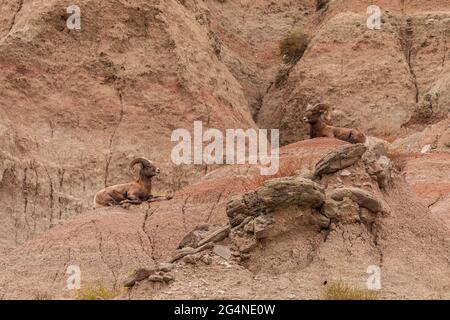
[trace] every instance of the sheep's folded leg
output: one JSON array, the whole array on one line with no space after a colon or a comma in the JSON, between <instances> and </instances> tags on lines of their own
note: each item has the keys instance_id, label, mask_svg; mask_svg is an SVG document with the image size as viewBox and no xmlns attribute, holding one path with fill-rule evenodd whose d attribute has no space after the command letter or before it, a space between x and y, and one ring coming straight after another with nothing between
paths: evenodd
<instances>
[{"instance_id":1,"label":"sheep's folded leg","mask_svg":"<svg viewBox=\"0 0 450 320\"><path fill-rule=\"evenodd\" d=\"M154 196L150 197L147 201L148 203L157 202L165 201L170 200L174 197L172 196Z\"/></svg>"},{"instance_id":2,"label":"sheep's folded leg","mask_svg":"<svg viewBox=\"0 0 450 320\"><path fill-rule=\"evenodd\" d=\"M142 203L142 201L137 199L127 199L122 201L121 200L120 204L123 208L127 208L131 206L129 205L138 205Z\"/></svg>"}]
</instances>

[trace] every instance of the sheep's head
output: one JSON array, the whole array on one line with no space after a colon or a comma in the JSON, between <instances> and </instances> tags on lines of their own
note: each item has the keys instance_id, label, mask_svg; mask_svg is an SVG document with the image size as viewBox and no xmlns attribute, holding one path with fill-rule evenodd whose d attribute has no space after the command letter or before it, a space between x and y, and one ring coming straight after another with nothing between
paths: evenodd
<instances>
[{"instance_id":1,"label":"sheep's head","mask_svg":"<svg viewBox=\"0 0 450 320\"><path fill-rule=\"evenodd\" d=\"M330 108L329 106L325 104L319 103L320 104L312 105L308 105L303 120L304 122L312 124L316 123L320 120L327 122L330 122L331 118L330 113Z\"/></svg>"},{"instance_id":2,"label":"sheep's head","mask_svg":"<svg viewBox=\"0 0 450 320\"><path fill-rule=\"evenodd\" d=\"M160 169L154 165L151 161L145 158L135 158L130 164L130 169L133 170L135 165L140 164L141 168L139 171L139 178L142 180L149 180L155 176L160 174Z\"/></svg>"}]
</instances>

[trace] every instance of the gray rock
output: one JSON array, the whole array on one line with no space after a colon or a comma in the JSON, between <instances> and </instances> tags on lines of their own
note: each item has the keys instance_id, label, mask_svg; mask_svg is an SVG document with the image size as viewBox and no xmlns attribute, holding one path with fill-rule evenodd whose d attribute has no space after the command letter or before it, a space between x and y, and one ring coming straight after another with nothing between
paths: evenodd
<instances>
[{"instance_id":1,"label":"gray rock","mask_svg":"<svg viewBox=\"0 0 450 320\"><path fill-rule=\"evenodd\" d=\"M248 233L253 234L255 229L255 222L253 218L251 221L247 223L244 227L244 231Z\"/></svg>"},{"instance_id":2,"label":"gray rock","mask_svg":"<svg viewBox=\"0 0 450 320\"><path fill-rule=\"evenodd\" d=\"M345 145L329 153L317 163L314 174L316 177L320 177L325 174L330 174L349 167L351 166L361 159L362 155L366 152L367 148L364 144L355 144L351 145Z\"/></svg>"},{"instance_id":3,"label":"gray rock","mask_svg":"<svg viewBox=\"0 0 450 320\"><path fill-rule=\"evenodd\" d=\"M221 245L215 245L213 249L213 252L217 255L221 257L226 260L230 260L232 256L231 251L228 247Z\"/></svg>"},{"instance_id":4,"label":"gray rock","mask_svg":"<svg viewBox=\"0 0 450 320\"><path fill-rule=\"evenodd\" d=\"M163 275L163 281L167 283L172 282L170 281L174 281L174 276L172 274L168 273L167 273Z\"/></svg>"},{"instance_id":5,"label":"gray rock","mask_svg":"<svg viewBox=\"0 0 450 320\"><path fill-rule=\"evenodd\" d=\"M204 236L208 231L210 227L209 225L200 225L196 227L193 231L189 232L181 241L178 246L178 250L186 247L191 247L195 248L199 246L199 242L204 238Z\"/></svg>"},{"instance_id":6,"label":"gray rock","mask_svg":"<svg viewBox=\"0 0 450 320\"><path fill-rule=\"evenodd\" d=\"M212 261L212 259L210 255L204 255L203 257L202 255L201 261L207 265L211 265Z\"/></svg>"},{"instance_id":7,"label":"gray rock","mask_svg":"<svg viewBox=\"0 0 450 320\"><path fill-rule=\"evenodd\" d=\"M432 150L432 146L433 145L429 144L424 146L423 147L421 150L421 154L426 154L431 152Z\"/></svg>"},{"instance_id":8,"label":"gray rock","mask_svg":"<svg viewBox=\"0 0 450 320\"><path fill-rule=\"evenodd\" d=\"M349 198L355 202L361 207L367 208L369 210L376 213L382 211L382 205L380 201L371 193L365 190L358 188L350 187L348 188L342 188L334 190L329 194L330 198L331 198L337 201L342 201L345 197Z\"/></svg>"},{"instance_id":9,"label":"gray rock","mask_svg":"<svg viewBox=\"0 0 450 320\"><path fill-rule=\"evenodd\" d=\"M173 263L162 263L158 265L158 270L164 272L169 272L173 270L175 266Z\"/></svg>"},{"instance_id":10,"label":"gray rock","mask_svg":"<svg viewBox=\"0 0 450 320\"><path fill-rule=\"evenodd\" d=\"M241 261L246 261L250 259L251 257L251 255L247 253L243 253L240 255Z\"/></svg>"},{"instance_id":11,"label":"gray rock","mask_svg":"<svg viewBox=\"0 0 450 320\"><path fill-rule=\"evenodd\" d=\"M187 247L182 249L176 250L171 260L169 261L172 263L188 255L191 255L211 248L215 245L211 242L209 242L199 247L194 249L195 248Z\"/></svg>"},{"instance_id":12,"label":"gray rock","mask_svg":"<svg viewBox=\"0 0 450 320\"><path fill-rule=\"evenodd\" d=\"M271 228L272 228L272 222L267 219L269 218L262 216L258 217L254 220L254 234L256 238L257 239L261 239L266 238L269 236Z\"/></svg>"},{"instance_id":13,"label":"gray rock","mask_svg":"<svg viewBox=\"0 0 450 320\"><path fill-rule=\"evenodd\" d=\"M204 237L198 244L198 246L202 246L207 243L210 242L217 242L222 240L226 237L227 237L230 232L231 228L230 225L226 225L214 230L209 232L208 234L204 235Z\"/></svg>"},{"instance_id":14,"label":"gray rock","mask_svg":"<svg viewBox=\"0 0 450 320\"><path fill-rule=\"evenodd\" d=\"M240 253L249 253L254 249L257 247L257 240L254 238L244 238L246 237L242 238L235 239L236 244Z\"/></svg>"},{"instance_id":15,"label":"gray rock","mask_svg":"<svg viewBox=\"0 0 450 320\"><path fill-rule=\"evenodd\" d=\"M321 208L321 213L327 217L331 219L333 219L337 218L340 209L339 207L339 203L336 201L332 199L327 198L325 201L324 205Z\"/></svg>"},{"instance_id":16,"label":"gray rock","mask_svg":"<svg viewBox=\"0 0 450 320\"><path fill-rule=\"evenodd\" d=\"M154 270L147 269L143 268L141 268L137 270L131 276L124 281L124 286L127 287L132 287L136 284L135 283L146 279L156 271Z\"/></svg>"},{"instance_id":17,"label":"gray rock","mask_svg":"<svg viewBox=\"0 0 450 320\"><path fill-rule=\"evenodd\" d=\"M267 181L266 182L263 187L259 188L256 192L261 202L270 208L277 208L292 205L302 205L314 207L316 208L322 205L325 197L324 190L320 185L311 180L298 177L289 177L285 178L280 178Z\"/></svg>"},{"instance_id":18,"label":"gray rock","mask_svg":"<svg viewBox=\"0 0 450 320\"><path fill-rule=\"evenodd\" d=\"M226 213L230 220L230 222L233 227L238 225L244 221L246 217L251 216L257 216L262 213L266 212L266 207L261 202L255 192L250 192L232 198L226 205Z\"/></svg>"},{"instance_id":19,"label":"gray rock","mask_svg":"<svg viewBox=\"0 0 450 320\"><path fill-rule=\"evenodd\" d=\"M344 177L348 177L352 175L352 173L348 170L344 169L344 170L340 172L340 176Z\"/></svg>"},{"instance_id":20,"label":"gray rock","mask_svg":"<svg viewBox=\"0 0 450 320\"><path fill-rule=\"evenodd\" d=\"M372 223L376 220L377 216L377 215L365 208L360 208L360 217L361 221L365 222L366 223Z\"/></svg>"},{"instance_id":21,"label":"gray rock","mask_svg":"<svg viewBox=\"0 0 450 320\"><path fill-rule=\"evenodd\" d=\"M331 222L330 218L326 216L315 210L314 209L310 216L310 223L317 226L321 228L325 228L325 229L329 227Z\"/></svg>"},{"instance_id":22,"label":"gray rock","mask_svg":"<svg viewBox=\"0 0 450 320\"><path fill-rule=\"evenodd\" d=\"M295 173L300 177L306 179L314 180L314 171L304 168Z\"/></svg>"},{"instance_id":23,"label":"gray rock","mask_svg":"<svg viewBox=\"0 0 450 320\"><path fill-rule=\"evenodd\" d=\"M179 249L187 247L193 247L193 248L197 247L202 238L202 233L199 231L194 230L194 231L189 232L181 241L178 246Z\"/></svg>"},{"instance_id":24,"label":"gray rock","mask_svg":"<svg viewBox=\"0 0 450 320\"><path fill-rule=\"evenodd\" d=\"M163 282L164 280L163 276L159 275L152 275L147 279L151 282Z\"/></svg>"},{"instance_id":25,"label":"gray rock","mask_svg":"<svg viewBox=\"0 0 450 320\"><path fill-rule=\"evenodd\" d=\"M391 182L392 178L393 165L391 160L385 155L386 153L384 145L380 143L365 153L362 158L364 162L367 173L374 179L377 181L378 186L382 189L386 189Z\"/></svg>"},{"instance_id":26,"label":"gray rock","mask_svg":"<svg viewBox=\"0 0 450 320\"><path fill-rule=\"evenodd\" d=\"M196 260L194 256L192 255L188 255L184 257L183 257L182 261L187 264L191 264L195 265L196 264Z\"/></svg>"}]
</instances>

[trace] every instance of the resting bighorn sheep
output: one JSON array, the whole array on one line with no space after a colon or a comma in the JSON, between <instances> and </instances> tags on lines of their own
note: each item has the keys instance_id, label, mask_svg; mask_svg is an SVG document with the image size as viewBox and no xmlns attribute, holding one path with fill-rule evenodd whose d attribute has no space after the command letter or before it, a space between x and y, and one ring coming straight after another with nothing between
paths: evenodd
<instances>
[{"instance_id":1,"label":"resting bighorn sheep","mask_svg":"<svg viewBox=\"0 0 450 320\"><path fill-rule=\"evenodd\" d=\"M352 143L353 144L366 142L366 136L360 131L356 129L351 128L347 128L335 127L327 124L330 120L330 108L328 105L319 103L313 106L312 105L308 105L305 115L303 119L305 122L310 124L310 135L311 139L319 137L327 137L334 138Z\"/></svg>"},{"instance_id":2,"label":"resting bighorn sheep","mask_svg":"<svg viewBox=\"0 0 450 320\"><path fill-rule=\"evenodd\" d=\"M94 198L94 204L95 208L113 206L117 205L128 206L133 204L137 205L150 200L155 199L151 193L151 186L152 178L160 173L160 169L155 166L150 160L143 158L135 158L130 164L130 168L132 171L135 165L140 164L139 177L136 181L128 183L111 186L99 191Z\"/></svg>"}]
</instances>

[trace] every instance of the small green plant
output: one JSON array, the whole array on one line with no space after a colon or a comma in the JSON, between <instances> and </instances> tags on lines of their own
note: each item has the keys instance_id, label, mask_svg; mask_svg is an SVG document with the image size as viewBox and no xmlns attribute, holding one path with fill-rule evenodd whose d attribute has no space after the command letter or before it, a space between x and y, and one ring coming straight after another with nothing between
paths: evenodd
<instances>
[{"instance_id":1,"label":"small green plant","mask_svg":"<svg viewBox=\"0 0 450 320\"><path fill-rule=\"evenodd\" d=\"M297 60L301 58L307 48L309 40L308 35L303 32L299 30L294 30L285 36L279 43L280 53L284 58L284 59L288 61Z\"/></svg>"},{"instance_id":2,"label":"small green plant","mask_svg":"<svg viewBox=\"0 0 450 320\"><path fill-rule=\"evenodd\" d=\"M79 289L77 292L76 297L77 300L110 300L117 296L117 292L113 290L111 290L98 286L96 287L87 287L83 289Z\"/></svg>"},{"instance_id":3,"label":"small green plant","mask_svg":"<svg viewBox=\"0 0 450 320\"><path fill-rule=\"evenodd\" d=\"M350 286L345 284L341 282L334 282L336 283L331 283L326 286L322 293L321 298L323 300L377 300L378 297L376 292L365 289L361 289Z\"/></svg>"}]
</instances>

